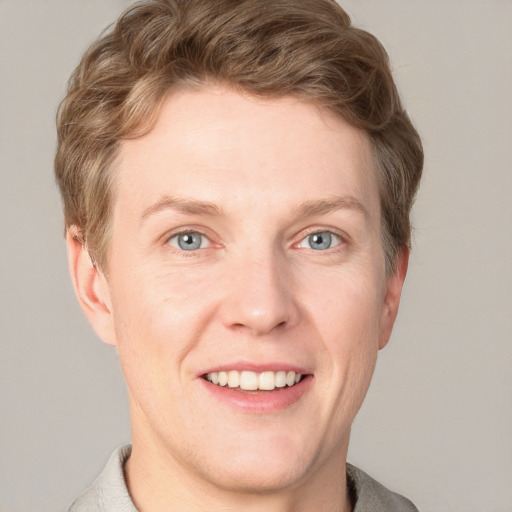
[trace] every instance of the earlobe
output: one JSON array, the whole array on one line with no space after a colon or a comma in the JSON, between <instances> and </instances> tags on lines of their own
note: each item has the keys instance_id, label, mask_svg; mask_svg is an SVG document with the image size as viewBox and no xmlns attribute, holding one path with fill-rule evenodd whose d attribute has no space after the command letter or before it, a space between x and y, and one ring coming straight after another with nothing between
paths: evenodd
<instances>
[{"instance_id":1,"label":"earlobe","mask_svg":"<svg viewBox=\"0 0 512 512\"><path fill-rule=\"evenodd\" d=\"M78 300L83 311L99 337L107 344L115 345L116 343L111 300L108 283L103 273L93 261L84 243L76 226L71 226L67 231L66 238L68 253L68 259L70 274Z\"/></svg>"},{"instance_id":2,"label":"earlobe","mask_svg":"<svg viewBox=\"0 0 512 512\"><path fill-rule=\"evenodd\" d=\"M407 272L410 252L408 248L402 248L398 254L395 268L392 274L387 277L386 290L381 315L379 346L379 350L385 347L389 341L395 320L398 312L401 294L403 285Z\"/></svg>"}]
</instances>

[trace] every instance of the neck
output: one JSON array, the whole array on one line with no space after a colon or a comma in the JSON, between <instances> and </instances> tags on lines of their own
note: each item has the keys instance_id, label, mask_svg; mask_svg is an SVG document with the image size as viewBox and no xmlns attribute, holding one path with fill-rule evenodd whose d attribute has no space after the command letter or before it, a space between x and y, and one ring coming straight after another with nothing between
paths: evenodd
<instances>
[{"instance_id":1,"label":"neck","mask_svg":"<svg viewBox=\"0 0 512 512\"><path fill-rule=\"evenodd\" d=\"M199 512L206 510L217 512L232 510L279 512L309 512L313 510L324 512L352 512L352 507L346 481L346 449L343 457L333 457L316 470L312 469L299 482L285 487L268 490L229 488L201 477L167 454L164 448L148 443L134 437L131 455L125 466L125 475L129 491L135 505L140 512L176 511Z\"/></svg>"}]
</instances>

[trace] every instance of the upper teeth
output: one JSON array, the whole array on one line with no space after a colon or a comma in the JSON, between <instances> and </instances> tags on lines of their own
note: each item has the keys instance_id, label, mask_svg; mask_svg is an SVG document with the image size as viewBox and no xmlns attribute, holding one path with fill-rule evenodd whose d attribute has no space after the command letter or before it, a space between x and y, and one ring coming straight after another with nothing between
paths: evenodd
<instances>
[{"instance_id":1,"label":"upper teeth","mask_svg":"<svg viewBox=\"0 0 512 512\"><path fill-rule=\"evenodd\" d=\"M292 386L301 380L302 374L296 373L292 371L267 371L260 373L249 371L240 371L232 370L228 371L212 372L205 375L206 380L214 384L222 386L227 386L231 388L239 388L243 390L272 390L276 388L282 388L286 386Z\"/></svg>"}]
</instances>

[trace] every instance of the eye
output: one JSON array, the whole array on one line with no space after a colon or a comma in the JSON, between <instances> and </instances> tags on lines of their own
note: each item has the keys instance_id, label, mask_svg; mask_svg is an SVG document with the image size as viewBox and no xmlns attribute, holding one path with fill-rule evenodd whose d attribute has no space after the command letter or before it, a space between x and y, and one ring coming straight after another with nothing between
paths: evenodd
<instances>
[{"instance_id":1,"label":"eye","mask_svg":"<svg viewBox=\"0 0 512 512\"><path fill-rule=\"evenodd\" d=\"M185 233L180 233L173 236L169 239L167 243L173 247L185 251L193 251L206 248L210 246L210 242L206 236L198 232L187 232Z\"/></svg>"},{"instance_id":2,"label":"eye","mask_svg":"<svg viewBox=\"0 0 512 512\"><path fill-rule=\"evenodd\" d=\"M341 243L340 237L331 232L327 231L323 231L321 232L316 232L309 235L301 241L298 245L298 247L303 248L307 248L315 250L322 251L333 248Z\"/></svg>"}]
</instances>

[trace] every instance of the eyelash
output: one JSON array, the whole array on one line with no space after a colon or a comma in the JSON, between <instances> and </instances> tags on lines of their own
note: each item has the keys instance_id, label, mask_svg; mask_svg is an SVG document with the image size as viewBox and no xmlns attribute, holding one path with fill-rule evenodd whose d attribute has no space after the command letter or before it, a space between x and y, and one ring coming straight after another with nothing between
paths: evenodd
<instances>
[{"instance_id":1,"label":"eyelash","mask_svg":"<svg viewBox=\"0 0 512 512\"><path fill-rule=\"evenodd\" d=\"M184 255L191 256L199 251L199 250L209 248L212 244L211 238L201 231L197 229L189 228L191 229L186 229L173 233L169 236L166 237L166 244L174 248L178 252ZM188 250L188 251L179 246L179 242L177 242L177 247L170 242L174 239L178 240L180 236L181 237L186 235L198 235L202 238L201 242L201 246L196 249ZM207 242L207 247L201 247L205 239Z\"/></svg>"},{"instance_id":2,"label":"eyelash","mask_svg":"<svg viewBox=\"0 0 512 512\"><path fill-rule=\"evenodd\" d=\"M309 230L301 237L299 241L294 243L291 247L299 250L304 249L308 249L317 253L332 253L347 243L347 237L331 229L323 228L315 228ZM209 236L199 229L192 228L188 228L177 232L175 232L168 236L166 236L166 245L170 246L183 256L197 256L198 252L205 249L211 248L214 243ZM326 248L322 250L315 249L311 247L301 247L301 244L307 243L309 237L316 235L321 235L326 233L334 238L334 246ZM201 246L195 249L187 250L179 246L179 242L176 242L176 245L171 244L171 241L185 235L198 235L202 237ZM209 243L206 247L202 247L204 239Z\"/></svg>"},{"instance_id":3,"label":"eyelash","mask_svg":"<svg viewBox=\"0 0 512 512\"><path fill-rule=\"evenodd\" d=\"M316 250L312 247L304 247L317 252L327 252L335 249L339 246L343 244L345 240L341 235L329 229L315 229L305 235L301 239L298 243L294 244L294 247L301 248L301 244L307 243L309 238L315 235L320 235L329 234L329 242L333 241L334 245L321 250Z\"/></svg>"}]
</instances>

